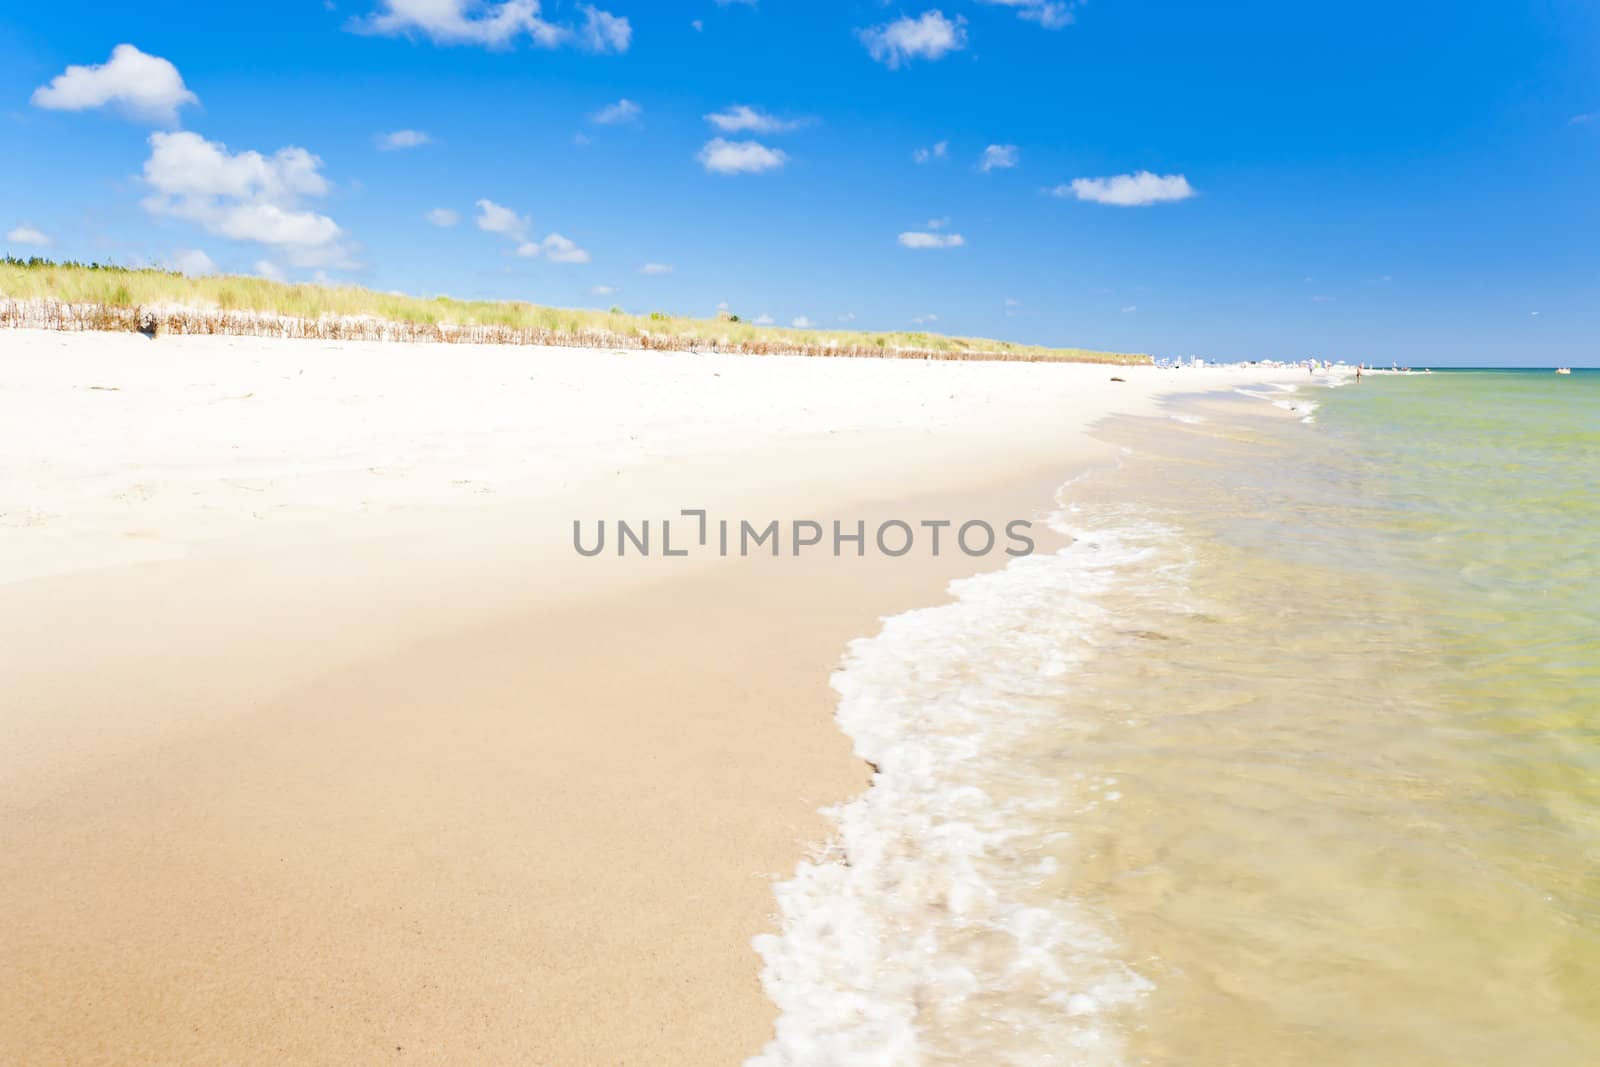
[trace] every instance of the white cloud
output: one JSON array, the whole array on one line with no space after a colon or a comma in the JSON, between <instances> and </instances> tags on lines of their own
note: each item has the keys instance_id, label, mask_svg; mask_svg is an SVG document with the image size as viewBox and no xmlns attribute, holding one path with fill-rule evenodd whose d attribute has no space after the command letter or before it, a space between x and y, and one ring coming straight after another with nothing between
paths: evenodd
<instances>
[{"instance_id":1,"label":"white cloud","mask_svg":"<svg viewBox=\"0 0 1600 1067\"><path fill-rule=\"evenodd\" d=\"M806 120L782 119L748 105L735 105L724 110L703 116L706 121L726 133L748 132L761 133L779 133L791 131L806 124Z\"/></svg>"},{"instance_id":2,"label":"white cloud","mask_svg":"<svg viewBox=\"0 0 1600 1067\"><path fill-rule=\"evenodd\" d=\"M636 122L642 114L642 107L632 100L624 98L602 108L592 116L592 122L603 125L617 125Z\"/></svg>"},{"instance_id":3,"label":"white cloud","mask_svg":"<svg viewBox=\"0 0 1600 1067\"><path fill-rule=\"evenodd\" d=\"M771 315L765 313L752 320L753 324L757 325L766 326L773 325L775 321Z\"/></svg>"},{"instance_id":4,"label":"white cloud","mask_svg":"<svg viewBox=\"0 0 1600 1067\"><path fill-rule=\"evenodd\" d=\"M460 220L459 214L454 210L443 208L435 208L426 213L424 217L429 223L437 227L446 228L456 226Z\"/></svg>"},{"instance_id":5,"label":"white cloud","mask_svg":"<svg viewBox=\"0 0 1600 1067\"><path fill-rule=\"evenodd\" d=\"M1058 29L1071 24L1074 20L1073 8L1077 5L1071 0L979 0L983 3L1015 9L1020 18L1038 23L1045 28Z\"/></svg>"},{"instance_id":6,"label":"white cloud","mask_svg":"<svg viewBox=\"0 0 1600 1067\"><path fill-rule=\"evenodd\" d=\"M960 234L935 233L910 231L899 234L898 241L901 246L910 249L939 249L961 247L966 243L964 237Z\"/></svg>"},{"instance_id":7,"label":"white cloud","mask_svg":"<svg viewBox=\"0 0 1600 1067\"><path fill-rule=\"evenodd\" d=\"M287 256L292 264L303 267L348 267L354 265L341 228L332 219L302 206L305 199L326 196L332 186L320 172L321 160L303 148L290 146L268 156L252 151L233 154L222 143L208 141L196 133L181 131L153 133L149 139L152 151L143 168L143 179L155 192L141 202L149 213L188 220L221 237L264 244Z\"/></svg>"},{"instance_id":8,"label":"white cloud","mask_svg":"<svg viewBox=\"0 0 1600 1067\"><path fill-rule=\"evenodd\" d=\"M758 173L782 167L789 157L783 151L763 145L755 141L730 141L719 137L707 142L697 157L707 172L725 174Z\"/></svg>"},{"instance_id":9,"label":"white cloud","mask_svg":"<svg viewBox=\"0 0 1600 1067\"><path fill-rule=\"evenodd\" d=\"M1137 312L1137 305L1128 305L1120 308L1121 312L1127 314Z\"/></svg>"},{"instance_id":10,"label":"white cloud","mask_svg":"<svg viewBox=\"0 0 1600 1067\"><path fill-rule=\"evenodd\" d=\"M591 258L589 253L561 234L553 233L546 236L541 245L545 257L549 262L574 264L589 263Z\"/></svg>"},{"instance_id":11,"label":"white cloud","mask_svg":"<svg viewBox=\"0 0 1600 1067\"><path fill-rule=\"evenodd\" d=\"M589 290L592 295L605 297L618 294L621 290L617 287L608 285L596 285Z\"/></svg>"},{"instance_id":12,"label":"white cloud","mask_svg":"<svg viewBox=\"0 0 1600 1067\"><path fill-rule=\"evenodd\" d=\"M625 52L631 43L631 27L628 20L583 4L580 8L584 13L583 24L575 29L542 19L539 0L503 0L497 3L486 0L380 0L378 9L364 19L354 20L349 27L356 32L394 36L419 32L441 45L468 44L495 48L506 47L524 35L540 47L555 48L570 43L594 52Z\"/></svg>"},{"instance_id":13,"label":"white cloud","mask_svg":"<svg viewBox=\"0 0 1600 1067\"><path fill-rule=\"evenodd\" d=\"M965 19L959 16L953 20L946 18L939 10L931 10L917 18L903 17L887 24L859 31L859 35L873 59L894 70L916 58L936 60L953 51L960 51L966 44Z\"/></svg>"},{"instance_id":14,"label":"white cloud","mask_svg":"<svg viewBox=\"0 0 1600 1067\"><path fill-rule=\"evenodd\" d=\"M479 212L475 220L478 228L483 231L520 239L525 235L530 225L530 220L526 217L518 215L515 211L487 199L481 199L475 202Z\"/></svg>"},{"instance_id":15,"label":"white cloud","mask_svg":"<svg viewBox=\"0 0 1600 1067\"><path fill-rule=\"evenodd\" d=\"M419 147L432 143L432 138L424 131L405 129L375 135L375 141L378 148L386 151Z\"/></svg>"},{"instance_id":16,"label":"white cloud","mask_svg":"<svg viewBox=\"0 0 1600 1067\"><path fill-rule=\"evenodd\" d=\"M661 276L673 273L674 268L670 265L652 262L647 262L638 269L641 274L652 276Z\"/></svg>"},{"instance_id":17,"label":"white cloud","mask_svg":"<svg viewBox=\"0 0 1600 1067\"><path fill-rule=\"evenodd\" d=\"M929 219L926 224L926 228L930 230L941 230L949 226L951 220L947 217L941 217L939 218Z\"/></svg>"},{"instance_id":18,"label":"white cloud","mask_svg":"<svg viewBox=\"0 0 1600 1067\"><path fill-rule=\"evenodd\" d=\"M48 235L31 225L24 223L10 230L6 235L6 240L13 244L43 247L50 245L52 241Z\"/></svg>"},{"instance_id":19,"label":"white cloud","mask_svg":"<svg viewBox=\"0 0 1600 1067\"><path fill-rule=\"evenodd\" d=\"M1578 125L1587 124L1595 121L1597 117L1600 117L1597 113L1590 112L1576 114L1569 119L1569 124Z\"/></svg>"},{"instance_id":20,"label":"white cloud","mask_svg":"<svg viewBox=\"0 0 1600 1067\"><path fill-rule=\"evenodd\" d=\"M855 313L851 312L847 312L838 316L838 321L847 323L855 321L857 317Z\"/></svg>"},{"instance_id":21,"label":"white cloud","mask_svg":"<svg viewBox=\"0 0 1600 1067\"><path fill-rule=\"evenodd\" d=\"M802 315L793 319L791 323L792 327L798 329L808 329L813 327L813 323L807 317Z\"/></svg>"},{"instance_id":22,"label":"white cloud","mask_svg":"<svg viewBox=\"0 0 1600 1067\"><path fill-rule=\"evenodd\" d=\"M528 237L531 220L512 209L487 199L481 199L475 202L479 212L475 219L476 226L482 231L506 237L515 243L514 254L523 258L543 257L552 262L561 263L588 263L591 255L568 238L558 233L550 233L542 241Z\"/></svg>"},{"instance_id":23,"label":"white cloud","mask_svg":"<svg viewBox=\"0 0 1600 1067\"><path fill-rule=\"evenodd\" d=\"M992 144L986 147L980 160L978 169L982 172L987 173L997 169L1008 169L1016 167L1020 160L1020 149L1015 145L1004 145Z\"/></svg>"},{"instance_id":24,"label":"white cloud","mask_svg":"<svg viewBox=\"0 0 1600 1067\"><path fill-rule=\"evenodd\" d=\"M1195 196L1195 191L1183 174L1160 176L1148 171L1101 178L1080 178L1054 188L1051 192L1055 197L1077 199L1115 206L1143 206L1156 203L1180 201Z\"/></svg>"},{"instance_id":25,"label":"white cloud","mask_svg":"<svg viewBox=\"0 0 1600 1067\"><path fill-rule=\"evenodd\" d=\"M169 260L171 268L189 276L203 276L217 273L216 263L203 251L198 249L178 249Z\"/></svg>"},{"instance_id":26,"label":"white cloud","mask_svg":"<svg viewBox=\"0 0 1600 1067\"><path fill-rule=\"evenodd\" d=\"M930 324L938 321L940 317L936 314L927 314L927 315L916 317L910 321L914 324L921 325Z\"/></svg>"},{"instance_id":27,"label":"white cloud","mask_svg":"<svg viewBox=\"0 0 1600 1067\"><path fill-rule=\"evenodd\" d=\"M691 22L691 27L697 32L702 32L704 28L704 24L702 20L696 19Z\"/></svg>"},{"instance_id":28,"label":"white cloud","mask_svg":"<svg viewBox=\"0 0 1600 1067\"><path fill-rule=\"evenodd\" d=\"M914 161L919 164L923 164L935 159L944 159L948 157L948 141L940 141L929 147L916 149L913 154Z\"/></svg>"},{"instance_id":29,"label":"white cloud","mask_svg":"<svg viewBox=\"0 0 1600 1067\"><path fill-rule=\"evenodd\" d=\"M281 268L269 260L262 259L256 262L254 266L257 275L271 281L283 281L285 276Z\"/></svg>"},{"instance_id":30,"label":"white cloud","mask_svg":"<svg viewBox=\"0 0 1600 1067\"><path fill-rule=\"evenodd\" d=\"M1015 317L1019 312L1021 305L1021 301L1015 298L1005 298L1004 303L1005 315L1008 317Z\"/></svg>"},{"instance_id":31,"label":"white cloud","mask_svg":"<svg viewBox=\"0 0 1600 1067\"><path fill-rule=\"evenodd\" d=\"M579 33L580 42L587 50L597 53L624 53L630 48L632 31L628 18L611 14L589 5L580 5L584 15L584 23Z\"/></svg>"},{"instance_id":32,"label":"white cloud","mask_svg":"<svg viewBox=\"0 0 1600 1067\"><path fill-rule=\"evenodd\" d=\"M364 20L358 20L350 26L357 31L381 35L400 35L418 31L440 44L475 44L502 48L524 33L542 47L553 48L562 44L571 32L540 18L538 0L506 0L497 4L474 0L380 0L378 9Z\"/></svg>"},{"instance_id":33,"label":"white cloud","mask_svg":"<svg viewBox=\"0 0 1600 1067\"><path fill-rule=\"evenodd\" d=\"M168 60L144 53L131 44L118 44L105 64L92 66L70 66L47 85L36 88L31 98L32 105L45 109L75 111L111 106L129 117L158 124L177 124L179 108L199 102L197 96L187 89L176 67Z\"/></svg>"}]
</instances>

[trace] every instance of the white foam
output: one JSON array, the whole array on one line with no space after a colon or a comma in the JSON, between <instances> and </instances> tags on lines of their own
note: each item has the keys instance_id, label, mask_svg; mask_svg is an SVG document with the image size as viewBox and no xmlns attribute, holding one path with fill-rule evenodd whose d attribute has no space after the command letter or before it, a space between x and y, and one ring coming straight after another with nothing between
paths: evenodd
<instances>
[{"instance_id":1,"label":"white foam","mask_svg":"<svg viewBox=\"0 0 1600 1067\"><path fill-rule=\"evenodd\" d=\"M775 1038L750 1067L949 1063L1118 1065L1125 1043L1116 1012L1137 1002L1150 986L1121 961L1114 929L1059 889L1062 846L1088 794L1021 751L1030 739L1070 728L1068 702L1075 671L1111 631L1112 618L1100 600L1126 577L1157 584L1178 582L1181 567L1161 558L1173 532L1145 522L1111 532L1086 533L1062 552L1016 560L1002 571L952 583L953 602L887 619L878 636L854 641L832 683L840 697L838 722L878 772L869 791L832 812L838 835L826 853L777 886L781 932L756 938L765 988L780 1010Z\"/></svg>"}]
</instances>

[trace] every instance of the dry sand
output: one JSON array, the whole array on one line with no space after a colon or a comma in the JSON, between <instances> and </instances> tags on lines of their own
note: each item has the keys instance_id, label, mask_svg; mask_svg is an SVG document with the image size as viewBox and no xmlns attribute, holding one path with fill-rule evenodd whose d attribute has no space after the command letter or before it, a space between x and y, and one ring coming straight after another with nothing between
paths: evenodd
<instances>
[{"instance_id":1,"label":"dry sand","mask_svg":"<svg viewBox=\"0 0 1600 1067\"><path fill-rule=\"evenodd\" d=\"M692 506L732 519L1033 518L1074 470L1110 456L1087 432L1102 414L1153 411L1163 393L1299 377L1287 372L742 357L0 332L0 880L0 1063L318 1063L719 1064L756 1052L772 1028L749 938L771 925L771 880L827 834L816 809L860 790L867 776L832 723L827 676L848 638L874 630L877 617L935 601L948 578L1004 564L1004 557L665 559L578 558L571 548L572 520L664 518Z\"/></svg>"}]
</instances>

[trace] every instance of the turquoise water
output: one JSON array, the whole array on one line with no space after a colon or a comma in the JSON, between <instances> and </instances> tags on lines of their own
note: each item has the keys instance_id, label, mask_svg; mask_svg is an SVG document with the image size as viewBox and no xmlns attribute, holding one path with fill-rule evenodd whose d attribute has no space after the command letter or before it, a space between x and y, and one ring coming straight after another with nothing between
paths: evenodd
<instances>
[{"instance_id":1,"label":"turquoise water","mask_svg":"<svg viewBox=\"0 0 1600 1067\"><path fill-rule=\"evenodd\" d=\"M1294 394L1317 405L1312 421L1260 414L1260 401L1197 399L1173 412L1202 422L1115 424L1106 432L1132 449L1125 468L1079 495L1084 519L1107 521L1136 485L1180 535L1172 550L1188 558L1187 596L1178 605L1126 605L1129 619L1159 640L1104 656L1071 711L1102 724L1063 767L1115 768L1129 800L1088 832L1078 887L1118 921L1137 969L1156 985L1142 1012L1128 1016L1136 1058L1149 1063L1600 1064L1600 491L1600 372L1509 371L1371 377L1357 385Z\"/></svg>"}]
</instances>

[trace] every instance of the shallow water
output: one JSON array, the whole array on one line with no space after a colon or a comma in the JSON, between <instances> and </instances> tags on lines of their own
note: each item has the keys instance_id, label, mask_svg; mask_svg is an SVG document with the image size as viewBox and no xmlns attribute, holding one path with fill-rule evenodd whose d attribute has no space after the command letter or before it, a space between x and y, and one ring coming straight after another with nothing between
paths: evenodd
<instances>
[{"instance_id":1,"label":"shallow water","mask_svg":"<svg viewBox=\"0 0 1600 1067\"><path fill-rule=\"evenodd\" d=\"M1600 374L1466 372L1376 379L1340 389L1194 398L1172 404L1165 418L1111 420L1101 435L1124 448L1122 464L1065 486L1061 522L1079 535L1071 548L956 585L957 602L900 617L853 649L838 679L841 723L881 770L875 788L842 811L840 848L781 889L785 933L762 944L768 987L784 1011L768 1063L1577 1064L1600 1062L1600 493Z\"/></svg>"}]
</instances>

